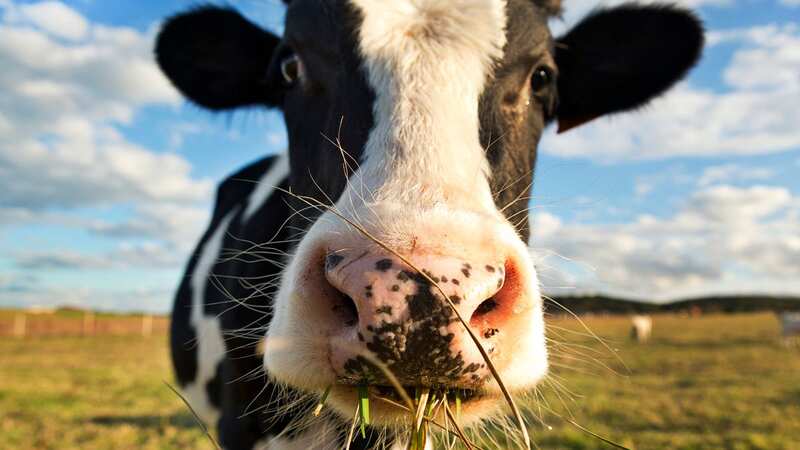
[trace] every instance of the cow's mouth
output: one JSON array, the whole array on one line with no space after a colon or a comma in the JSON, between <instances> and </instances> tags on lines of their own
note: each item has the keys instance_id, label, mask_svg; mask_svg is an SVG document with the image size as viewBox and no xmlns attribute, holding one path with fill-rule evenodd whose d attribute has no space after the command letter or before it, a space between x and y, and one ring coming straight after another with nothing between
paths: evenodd
<instances>
[{"instance_id":1,"label":"cow's mouth","mask_svg":"<svg viewBox=\"0 0 800 450\"><path fill-rule=\"evenodd\" d=\"M503 403L500 395L487 387L461 388L441 386L424 388L412 385L402 385L409 397L405 400L392 385L368 385L366 403L369 409L370 421L368 425L403 430L407 425L415 423L415 416L421 407L434 424L444 424L450 421L455 421L462 427L468 427L490 416L500 412ZM359 406L364 404L363 390L351 384L342 384L336 383L330 392L328 403L342 419L349 419L359 412Z\"/></svg>"},{"instance_id":2,"label":"cow's mouth","mask_svg":"<svg viewBox=\"0 0 800 450\"><path fill-rule=\"evenodd\" d=\"M473 400L481 399L487 395L485 391L479 389L449 388L444 387L440 388L424 388L416 386L403 386L406 393L412 400L416 399L423 390L427 389L430 395L440 399L446 394L449 402L467 403ZM385 400L405 406L404 400L396 388L393 386L374 385L369 387L369 394L380 400Z\"/></svg>"},{"instance_id":3,"label":"cow's mouth","mask_svg":"<svg viewBox=\"0 0 800 450\"><path fill-rule=\"evenodd\" d=\"M497 394L484 388L461 388L441 386L434 387L423 387L411 385L402 385L409 398L404 399L392 385L374 385L367 386L368 400L372 425L393 427L414 422L415 413L421 404L428 405L424 407L440 424L448 420L446 410L450 410L450 415L463 426L467 426L495 412L501 403ZM361 401L358 387L351 384L337 384L331 393L331 404L343 418L351 418L354 410ZM446 408L443 400L446 395Z\"/></svg>"}]
</instances>

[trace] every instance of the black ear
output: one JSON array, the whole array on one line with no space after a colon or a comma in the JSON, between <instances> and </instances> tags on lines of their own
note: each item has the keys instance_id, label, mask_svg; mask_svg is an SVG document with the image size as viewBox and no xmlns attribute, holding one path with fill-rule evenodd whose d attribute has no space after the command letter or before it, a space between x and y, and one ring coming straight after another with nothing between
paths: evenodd
<instances>
[{"instance_id":1,"label":"black ear","mask_svg":"<svg viewBox=\"0 0 800 450\"><path fill-rule=\"evenodd\" d=\"M164 24L156 40L155 53L160 68L180 91L193 102L213 110L219 110L248 105L261 104L274 105L278 99L278 93L267 84L267 71L273 51L280 42L279 38L248 21L235 10L210 6L203 6L172 17Z\"/></svg>"},{"instance_id":2,"label":"black ear","mask_svg":"<svg viewBox=\"0 0 800 450\"><path fill-rule=\"evenodd\" d=\"M687 10L671 5L644 5L626 4L618 7L596 11L584 19L556 42L556 63L559 69L558 89L559 101L557 112L560 132L603 115L639 107L665 91L684 76L699 58L704 41L702 24L694 14Z\"/></svg>"}]
</instances>

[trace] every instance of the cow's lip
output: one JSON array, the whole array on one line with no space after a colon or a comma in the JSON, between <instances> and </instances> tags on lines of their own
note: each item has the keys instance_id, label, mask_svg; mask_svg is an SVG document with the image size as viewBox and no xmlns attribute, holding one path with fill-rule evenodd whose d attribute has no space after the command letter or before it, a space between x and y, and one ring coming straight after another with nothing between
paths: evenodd
<instances>
[{"instance_id":1,"label":"cow's lip","mask_svg":"<svg viewBox=\"0 0 800 450\"><path fill-rule=\"evenodd\" d=\"M441 405L442 394L447 390L447 401L448 409L461 426L469 426L497 412L502 403L500 394L490 389L488 385L475 388L449 388L436 386L429 391L429 401L433 401L433 405ZM417 405L413 405L409 414L409 404L397 394L392 386L375 384L367 387L369 402L371 424L380 427L397 427L412 422ZM353 410L359 402L358 386L346 383L336 383L331 391L329 403L343 419L353 417ZM435 413L437 422L442 423L448 420L445 408L437 407ZM404 386L413 404L416 392L414 386ZM460 402L456 399L456 390L459 394Z\"/></svg>"},{"instance_id":2,"label":"cow's lip","mask_svg":"<svg viewBox=\"0 0 800 450\"><path fill-rule=\"evenodd\" d=\"M449 403L454 404L457 399L463 404L488 397L490 395L483 389L477 388L433 387L404 385L403 388L412 401L419 392L423 389L428 389L429 395L441 398L446 391ZM403 398L395 387L390 385L369 385L368 390L370 397L379 400L386 400L389 404L393 403L400 407L407 407L406 403ZM351 385L343 385L343 387L355 390L358 389Z\"/></svg>"}]
</instances>

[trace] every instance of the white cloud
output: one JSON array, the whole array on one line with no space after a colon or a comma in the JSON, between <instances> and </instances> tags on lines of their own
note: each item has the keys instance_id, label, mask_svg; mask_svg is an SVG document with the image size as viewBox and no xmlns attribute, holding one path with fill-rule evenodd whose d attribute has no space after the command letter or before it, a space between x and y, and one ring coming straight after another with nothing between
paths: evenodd
<instances>
[{"instance_id":1,"label":"white cloud","mask_svg":"<svg viewBox=\"0 0 800 450\"><path fill-rule=\"evenodd\" d=\"M13 216L24 218L21 211L108 205L130 202L143 204L162 204L166 202L203 203L209 201L212 188L211 181L192 179L190 165L183 157L170 153L157 153L130 142L120 132L117 126L129 123L140 107L153 104L178 105L181 98L160 72L152 58L153 31L140 33L133 29L92 24L73 10L58 2L50 1L19 6L7 1L1 5L5 14L0 25L0 56L4 69L0 74L0 140L0 206L7 210L3 215L6 222ZM80 42L64 42L58 33L68 33Z\"/></svg>"},{"instance_id":2,"label":"white cloud","mask_svg":"<svg viewBox=\"0 0 800 450\"><path fill-rule=\"evenodd\" d=\"M0 276L0 294L5 293L13 295L31 291L39 281L35 276L28 274L20 274L2 273Z\"/></svg>"},{"instance_id":3,"label":"white cloud","mask_svg":"<svg viewBox=\"0 0 800 450\"><path fill-rule=\"evenodd\" d=\"M207 181L197 181L191 178L191 165L181 157L170 153L158 154L126 141L113 127L95 123L73 116L66 116L53 123L49 132L14 144L0 137L0 187L4 192L0 206L23 207L38 209L53 207L74 207L110 204L129 201L164 202L196 202L210 199L211 183Z\"/></svg>"},{"instance_id":4,"label":"white cloud","mask_svg":"<svg viewBox=\"0 0 800 450\"><path fill-rule=\"evenodd\" d=\"M670 217L660 218L644 215L629 224L563 224L556 218L544 216L545 229L536 228L541 217L534 217L533 251L544 256L545 273L552 274L554 268L563 273L554 283L543 277L543 286L556 293L564 293L563 289L552 289L565 280L571 281L571 287L580 291L602 291L653 299L661 299L712 292L743 292L800 293L800 220L800 198L781 187L755 186L743 189L731 186L717 186L698 190L688 198L683 207Z\"/></svg>"},{"instance_id":5,"label":"white cloud","mask_svg":"<svg viewBox=\"0 0 800 450\"><path fill-rule=\"evenodd\" d=\"M45 1L37 3L22 5L19 8L20 13L38 27L50 34L58 37L70 40L79 40L85 37L89 29L89 25L86 19L74 10L60 2L54 1Z\"/></svg>"},{"instance_id":6,"label":"white cloud","mask_svg":"<svg viewBox=\"0 0 800 450\"><path fill-rule=\"evenodd\" d=\"M741 223L750 224L785 209L791 204L793 199L792 194L784 187L752 186L744 189L723 185L709 188L695 193L689 201L684 213L698 217L710 223L721 223L727 226Z\"/></svg>"},{"instance_id":7,"label":"white cloud","mask_svg":"<svg viewBox=\"0 0 800 450\"><path fill-rule=\"evenodd\" d=\"M783 26L771 25L761 26L745 29L729 31L723 40L736 41L751 45L734 54L731 64L724 72L724 79L727 84L736 88L748 89L755 88L781 88L785 86L795 86L800 85L800 29L797 24L791 23Z\"/></svg>"},{"instance_id":8,"label":"white cloud","mask_svg":"<svg viewBox=\"0 0 800 450\"><path fill-rule=\"evenodd\" d=\"M736 164L722 164L705 168L697 183L700 186L707 186L722 182L766 180L772 177L775 173L772 169L761 167L748 167Z\"/></svg>"},{"instance_id":9,"label":"white cloud","mask_svg":"<svg viewBox=\"0 0 800 450\"><path fill-rule=\"evenodd\" d=\"M98 235L116 238L141 238L166 242L181 254L187 254L195 245L198 237L208 222L209 208L172 204L152 204L141 206L138 210L136 216L126 221L114 223L102 222L96 222L88 226L89 230Z\"/></svg>"},{"instance_id":10,"label":"white cloud","mask_svg":"<svg viewBox=\"0 0 800 450\"><path fill-rule=\"evenodd\" d=\"M130 122L139 107L152 104L177 105L181 99L161 74L152 59L153 32L143 34L131 29L107 27L89 23L76 12L57 2L45 2L23 6L5 5L6 13L0 27L0 56L4 69L0 74L0 89L5 93L0 99L0 189L5 193L0 199L0 206L37 209L52 207L76 207L130 201L201 201L207 199L211 191L211 182L192 180L190 166L186 160L174 154L159 154L130 142L122 136L116 126ZM84 23L86 39L79 42L57 41L52 28L67 30L67 25L36 28L14 18L20 16L35 18L38 26L50 15L64 12L63 20L69 23Z\"/></svg>"},{"instance_id":11,"label":"white cloud","mask_svg":"<svg viewBox=\"0 0 800 450\"><path fill-rule=\"evenodd\" d=\"M681 165L671 165L664 167L659 167L657 172L643 174L635 177L634 192L637 199L642 199L650 194L659 187L666 186L673 186L694 184L696 177L691 174Z\"/></svg>"},{"instance_id":12,"label":"white cloud","mask_svg":"<svg viewBox=\"0 0 800 450\"><path fill-rule=\"evenodd\" d=\"M152 268L156 267L167 268L175 268L183 262L184 254L173 250L159 243L153 242L147 242L140 244L123 243L111 251L98 254L89 254L72 250L54 250L43 252L29 252L17 256L15 262L17 267L28 270L79 270L125 268Z\"/></svg>"},{"instance_id":13,"label":"white cloud","mask_svg":"<svg viewBox=\"0 0 800 450\"><path fill-rule=\"evenodd\" d=\"M97 238L118 240L112 251L94 254L82 248L69 248L71 242L64 242L64 248L45 252L14 252L16 267L35 273L56 268L108 271L135 268L175 269L181 266L206 221L214 183L193 178L191 164L179 154L154 151L130 141L122 132L144 106L157 105L176 107L182 99L157 68L151 53L156 26L145 32L93 23L61 2L49 1L29 4L0 0L0 100L0 208L0 226L7 229L32 224L45 224L87 231ZM107 295L88 287L82 295L78 290L49 288L33 282L26 288L27 302L42 303L51 295L60 303L71 299L97 305L102 297L115 306L124 295ZM134 211L131 217L113 220L91 219L90 209ZM5 280L0 289L9 295L0 297L19 299L10 289L21 290L20 283ZM163 306L169 295L162 295L158 304ZM180 146L180 136L172 145ZM187 128L176 132L192 132Z\"/></svg>"},{"instance_id":14,"label":"white cloud","mask_svg":"<svg viewBox=\"0 0 800 450\"><path fill-rule=\"evenodd\" d=\"M739 155L762 154L800 148L800 109L795 106L800 100L800 32L796 25L777 26L773 25L711 33L711 43L734 42L740 45L723 74L728 90L722 93L696 88L684 83L642 110L601 119L557 137L552 129L544 136L541 149L566 157L587 157L604 161L634 159L648 159L681 156Z\"/></svg>"},{"instance_id":15,"label":"white cloud","mask_svg":"<svg viewBox=\"0 0 800 450\"><path fill-rule=\"evenodd\" d=\"M99 256L89 255L73 251L65 250L67 251L52 251L44 253L33 253L20 256L16 258L16 265L22 269L31 270L73 269L102 269L111 267L110 261Z\"/></svg>"}]
</instances>

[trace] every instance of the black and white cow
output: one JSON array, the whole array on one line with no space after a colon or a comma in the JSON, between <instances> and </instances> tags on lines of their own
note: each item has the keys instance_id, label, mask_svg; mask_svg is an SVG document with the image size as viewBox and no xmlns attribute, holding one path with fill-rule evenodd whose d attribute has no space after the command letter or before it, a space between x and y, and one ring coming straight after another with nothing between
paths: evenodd
<instances>
[{"instance_id":1,"label":"black and white cow","mask_svg":"<svg viewBox=\"0 0 800 450\"><path fill-rule=\"evenodd\" d=\"M699 57L703 40L702 26L692 13L671 5L628 5L595 11L562 37L552 39L547 21L560 12L559 0L295 0L288 3L283 38L263 30L227 7L201 6L168 19L160 33L155 54L170 81L193 102L214 112L255 105L282 109L289 135L289 154L265 158L233 174L219 186L212 222L192 257L176 297L171 332L172 355L179 383L194 407L216 428L225 449L340 448L356 403L358 385L369 384L370 394L393 395L383 374L364 359L365 353L380 358L405 386L463 390L463 422L468 425L503 410L498 388L476 347L430 280L437 281L478 336L510 390L530 390L546 373L548 365L539 283L526 243L529 236L527 212L537 144L545 126L556 121L563 130L607 114L638 108L682 78ZM386 448L403 444L393 430L407 415L390 405L372 401L373 424L365 440L358 437L350 448ZM325 415L313 420L309 405L332 384ZM334 204L338 214L309 206L299 195Z\"/></svg>"}]
</instances>

